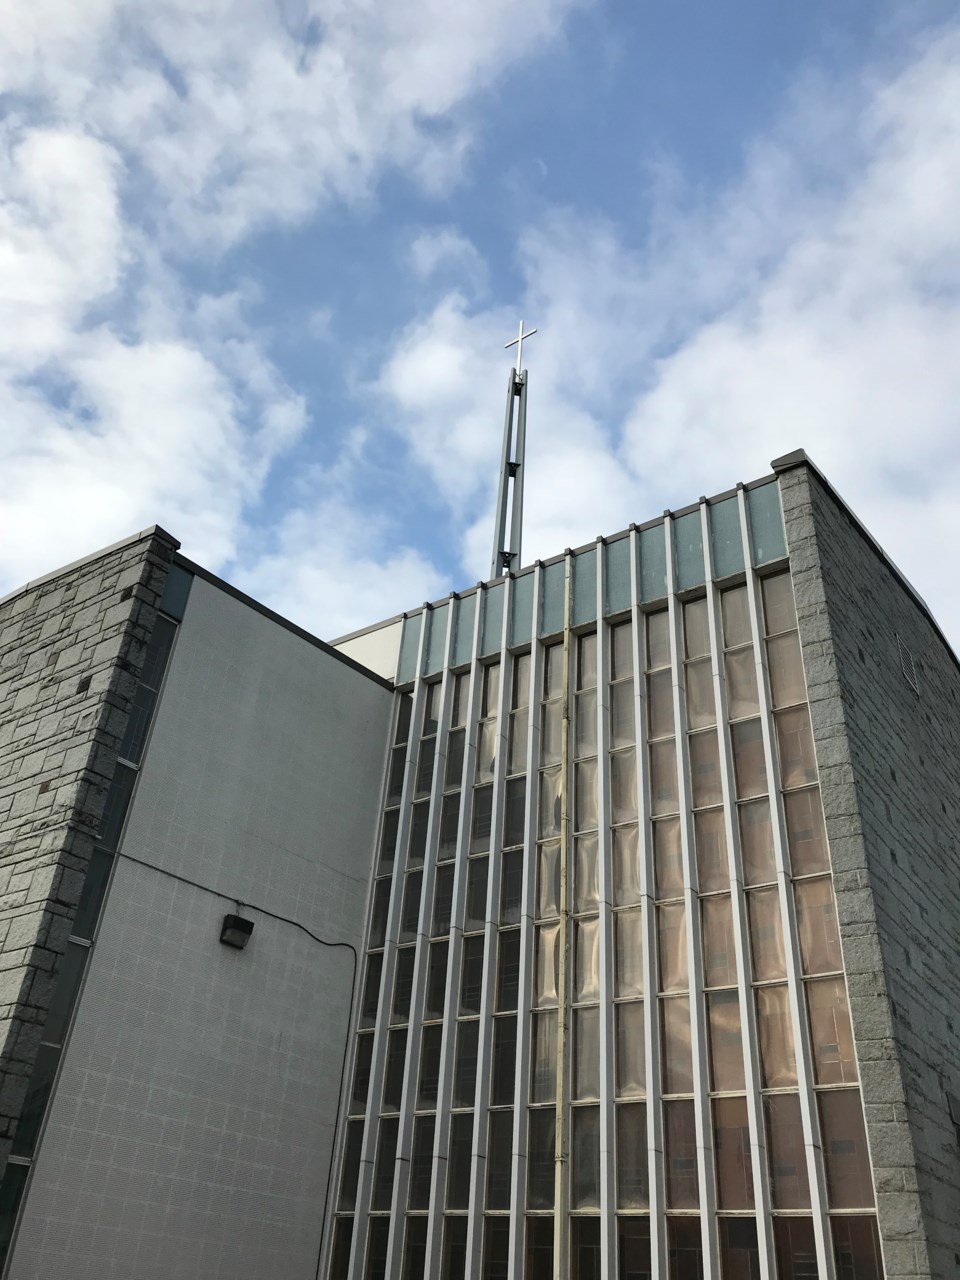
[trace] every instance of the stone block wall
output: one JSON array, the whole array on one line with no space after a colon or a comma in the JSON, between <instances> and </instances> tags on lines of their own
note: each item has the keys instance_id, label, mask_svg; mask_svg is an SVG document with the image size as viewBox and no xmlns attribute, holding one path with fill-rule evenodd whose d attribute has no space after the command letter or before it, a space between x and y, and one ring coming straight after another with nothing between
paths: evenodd
<instances>
[{"instance_id":1,"label":"stone block wall","mask_svg":"<svg viewBox=\"0 0 960 1280\"><path fill-rule=\"evenodd\" d=\"M879 1222L887 1277L940 1280L960 1275L960 1143L946 1096L960 1091L960 667L932 620L894 568L807 460L791 456L774 464L779 473L827 827L833 861L838 913L878 1203ZM898 639L913 660L918 693L904 672Z\"/></svg>"},{"instance_id":2,"label":"stone block wall","mask_svg":"<svg viewBox=\"0 0 960 1280\"><path fill-rule=\"evenodd\" d=\"M156 526L98 554L34 582L0 601L0 1166L5 1163L29 1081L62 954L74 916L164 583L177 542Z\"/></svg>"}]
</instances>

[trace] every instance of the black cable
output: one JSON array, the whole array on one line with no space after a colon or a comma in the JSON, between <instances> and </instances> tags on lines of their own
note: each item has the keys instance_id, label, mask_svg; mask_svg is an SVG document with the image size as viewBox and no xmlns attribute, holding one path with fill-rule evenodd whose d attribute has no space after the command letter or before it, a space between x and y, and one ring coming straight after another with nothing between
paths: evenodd
<instances>
[{"instance_id":1,"label":"black cable","mask_svg":"<svg viewBox=\"0 0 960 1280\"><path fill-rule=\"evenodd\" d=\"M347 1027L337 1097L337 1106L330 1164L326 1186L315 1277L319 1280L325 1237L330 1188L333 1177L333 1168L337 1137L341 1119L344 1080L352 1026L356 981L359 959L357 949L351 943L342 941L332 942L321 938L301 923L288 917L277 914L257 905L243 902L236 898L128 853L120 852L116 856L161 874L243 908L255 911L264 916L292 926L322 946L331 949L347 949L352 955L352 973Z\"/></svg>"}]
</instances>

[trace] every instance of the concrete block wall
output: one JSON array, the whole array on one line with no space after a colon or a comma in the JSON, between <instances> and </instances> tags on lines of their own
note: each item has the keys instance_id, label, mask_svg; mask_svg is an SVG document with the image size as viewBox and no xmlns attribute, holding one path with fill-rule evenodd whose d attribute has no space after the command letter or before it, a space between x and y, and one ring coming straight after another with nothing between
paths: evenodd
<instances>
[{"instance_id":1,"label":"concrete block wall","mask_svg":"<svg viewBox=\"0 0 960 1280\"><path fill-rule=\"evenodd\" d=\"M927 612L817 472L802 459L788 458L774 464L779 474L837 897L838 912L878 1204L879 1223L887 1277L940 1280L960 1275L960 1145L946 1096L960 1090L960 668ZM919 694L902 669L898 638L914 658Z\"/></svg>"},{"instance_id":2,"label":"concrete block wall","mask_svg":"<svg viewBox=\"0 0 960 1280\"><path fill-rule=\"evenodd\" d=\"M0 1166L6 1160L29 1081L63 950L70 930L154 620L176 541L156 527L30 584L0 601Z\"/></svg>"}]
</instances>

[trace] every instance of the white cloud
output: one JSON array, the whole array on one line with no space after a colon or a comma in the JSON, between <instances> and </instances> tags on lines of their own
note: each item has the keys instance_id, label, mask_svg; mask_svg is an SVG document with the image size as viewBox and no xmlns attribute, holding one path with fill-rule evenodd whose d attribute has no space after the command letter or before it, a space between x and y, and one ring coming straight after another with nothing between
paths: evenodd
<instances>
[{"instance_id":1,"label":"white cloud","mask_svg":"<svg viewBox=\"0 0 960 1280\"><path fill-rule=\"evenodd\" d=\"M485 285L487 275L486 264L473 242L454 228L442 227L421 232L414 240L410 248L410 261L415 274L422 279L427 280L440 276L450 276L477 292Z\"/></svg>"}]
</instances>

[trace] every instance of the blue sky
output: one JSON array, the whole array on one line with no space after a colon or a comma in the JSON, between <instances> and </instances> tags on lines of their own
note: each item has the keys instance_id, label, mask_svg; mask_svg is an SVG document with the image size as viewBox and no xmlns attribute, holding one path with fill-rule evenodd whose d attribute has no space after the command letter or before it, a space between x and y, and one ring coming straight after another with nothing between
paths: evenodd
<instances>
[{"instance_id":1,"label":"blue sky","mask_svg":"<svg viewBox=\"0 0 960 1280\"><path fill-rule=\"evenodd\" d=\"M510 338L521 315L541 331L527 346L531 385L524 559L543 556L765 473L772 457L803 445L920 589L958 645L960 610L944 562L960 540L960 361L960 22L940 0L809 0L805 5L677 0L444 0L152 0L11 0L0 36L0 465L0 592L154 521L168 527L190 555L318 634L329 638L486 575Z\"/></svg>"}]
</instances>

